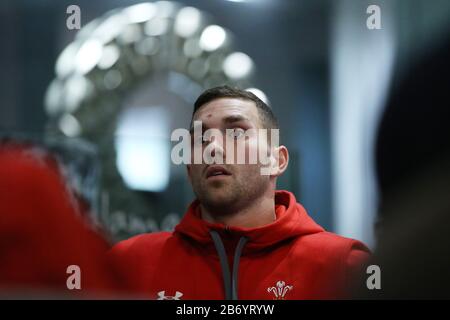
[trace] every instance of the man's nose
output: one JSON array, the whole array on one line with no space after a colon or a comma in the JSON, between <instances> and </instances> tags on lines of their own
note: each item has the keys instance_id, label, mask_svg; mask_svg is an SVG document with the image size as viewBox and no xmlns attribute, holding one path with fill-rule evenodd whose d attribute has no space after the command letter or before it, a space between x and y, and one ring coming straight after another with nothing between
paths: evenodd
<instances>
[{"instance_id":1,"label":"man's nose","mask_svg":"<svg viewBox=\"0 0 450 320\"><path fill-rule=\"evenodd\" d=\"M210 140L209 145L210 153L211 157L217 157L221 158L223 160L225 155L225 151L224 142L220 140L224 140L219 138L217 138L219 137L215 137Z\"/></svg>"}]
</instances>

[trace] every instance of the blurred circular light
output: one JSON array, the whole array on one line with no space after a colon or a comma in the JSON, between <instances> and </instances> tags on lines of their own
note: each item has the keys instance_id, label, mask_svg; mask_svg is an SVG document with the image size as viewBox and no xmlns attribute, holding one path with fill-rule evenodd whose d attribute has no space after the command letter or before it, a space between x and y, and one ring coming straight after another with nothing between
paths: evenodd
<instances>
[{"instance_id":1,"label":"blurred circular light","mask_svg":"<svg viewBox=\"0 0 450 320\"><path fill-rule=\"evenodd\" d=\"M169 21L165 18L156 18L147 22L145 26L145 34L151 36L159 36L167 32L167 31L169 27Z\"/></svg>"},{"instance_id":2,"label":"blurred circular light","mask_svg":"<svg viewBox=\"0 0 450 320\"><path fill-rule=\"evenodd\" d=\"M105 88L109 90L113 90L120 86L120 85L122 82L122 77L121 73L117 70L112 69L107 72L104 77L104 84Z\"/></svg>"},{"instance_id":3,"label":"blurred circular light","mask_svg":"<svg viewBox=\"0 0 450 320\"><path fill-rule=\"evenodd\" d=\"M174 14L177 8L177 6L174 2L168 1L159 1L155 3L158 9L158 16L166 18L172 17Z\"/></svg>"},{"instance_id":4,"label":"blurred circular light","mask_svg":"<svg viewBox=\"0 0 450 320\"><path fill-rule=\"evenodd\" d=\"M80 48L77 53L75 57L75 66L76 70L81 74L85 74L92 70L97 64L100 60L102 55L102 44L96 40L92 39L86 41Z\"/></svg>"},{"instance_id":5,"label":"blurred circular light","mask_svg":"<svg viewBox=\"0 0 450 320\"><path fill-rule=\"evenodd\" d=\"M129 43L137 42L141 38L142 34L140 27L135 24L130 24L125 27L122 31L118 38L119 42L126 44L131 44Z\"/></svg>"},{"instance_id":6,"label":"blurred circular light","mask_svg":"<svg viewBox=\"0 0 450 320\"><path fill-rule=\"evenodd\" d=\"M74 112L78 107L81 101L91 94L93 90L93 86L91 82L83 76L79 75L73 75L66 81L65 86L65 94L66 110L64 111L70 112Z\"/></svg>"},{"instance_id":7,"label":"blurred circular light","mask_svg":"<svg viewBox=\"0 0 450 320\"><path fill-rule=\"evenodd\" d=\"M115 45L109 45L104 47L100 61L98 63L98 67L103 70L108 69L114 65L117 61L119 59L120 53L119 48Z\"/></svg>"},{"instance_id":8,"label":"blurred circular light","mask_svg":"<svg viewBox=\"0 0 450 320\"><path fill-rule=\"evenodd\" d=\"M78 121L73 115L69 114L64 114L60 119L58 124L60 129L63 133L64 134L69 137L73 137L77 136L81 134L81 127Z\"/></svg>"},{"instance_id":9,"label":"blurred circular light","mask_svg":"<svg viewBox=\"0 0 450 320\"><path fill-rule=\"evenodd\" d=\"M61 104L61 95L63 91L63 87L62 82L56 79L51 82L51 83L46 92L44 100L45 101L44 103L47 114L52 115L53 115L57 114L60 108Z\"/></svg>"},{"instance_id":10,"label":"blurred circular light","mask_svg":"<svg viewBox=\"0 0 450 320\"><path fill-rule=\"evenodd\" d=\"M76 40L81 41L90 37L96 28L102 23L102 19L101 18L99 19L95 19L84 25L81 29L76 35Z\"/></svg>"},{"instance_id":11,"label":"blurred circular light","mask_svg":"<svg viewBox=\"0 0 450 320\"><path fill-rule=\"evenodd\" d=\"M74 58L76 54L79 47L79 42L72 42L65 48L59 56L56 63L55 70L56 74L60 77L62 78L70 74L74 69Z\"/></svg>"},{"instance_id":12,"label":"blurred circular light","mask_svg":"<svg viewBox=\"0 0 450 320\"><path fill-rule=\"evenodd\" d=\"M126 16L122 14L116 14L107 18L99 24L97 28L92 32L91 37L96 39L102 43L105 44L110 42L119 35L122 31L127 22Z\"/></svg>"},{"instance_id":13,"label":"blurred circular light","mask_svg":"<svg viewBox=\"0 0 450 320\"><path fill-rule=\"evenodd\" d=\"M156 10L157 12L156 6L152 3L143 3L135 5L129 7L125 9L123 13L127 16L129 22L134 23L141 23L147 21L151 19L156 15Z\"/></svg>"},{"instance_id":14,"label":"blurred circular light","mask_svg":"<svg viewBox=\"0 0 450 320\"><path fill-rule=\"evenodd\" d=\"M265 93L261 90L257 88L248 88L244 90L251 92L258 97L258 98L268 105L270 104L268 99Z\"/></svg>"},{"instance_id":15,"label":"blurred circular light","mask_svg":"<svg viewBox=\"0 0 450 320\"><path fill-rule=\"evenodd\" d=\"M202 33L200 39L200 46L203 50L208 51L212 51L216 50L224 44L226 39L226 32L222 27L215 25L209 25Z\"/></svg>"},{"instance_id":16,"label":"blurred circular light","mask_svg":"<svg viewBox=\"0 0 450 320\"><path fill-rule=\"evenodd\" d=\"M91 107L91 101L86 100L96 93L100 95L108 94L105 90L115 90L136 80L136 76L146 75L154 68L167 67L160 62L168 59L167 68L184 74L198 83L198 88L190 91L199 93L201 84L208 87L229 83L239 83L244 87L252 85L245 79L253 71L253 63L249 56L240 52L230 53L222 49L232 43L231 35L223 28L217 25L204 26L206 20L202 12L192 7L181 7L177 3L169 1L159 1L151 3L144 3L111 11L87 24L77 35L74 42L68 45L59 56L55 66L57 77L47 89L44 102L47 114L55 116L64 115L58 119L57 125L65 135L74 136L81 133L82 127L74 116L76 111L81 105ZM267 97L257 88L248 89L267 103ZM126 58L123 62L128 68L126 73L117 68L117 64ZM171 56L166 57L168 49L183 50ZM97 92L93 81L105 89ZM103 71L96 70L98 74L92 72L97 67ZM183 90L187 90L188 85L182 85ZM167 40L162 36L167 35ZM86 119L81 117L79 121ZM85 76L91 72L90 76Z\"/></svg>"},{"instance_id":17,"label":"blurred circular light","mask_svg":"<svg viewBox=\"0 0 450 320\"><path fill-rule=\"evenodd\" d=\"M245 77L249 75L253 68L253 62L249 56L241 52L236 52L229 55L224 61L223 66L224 72L229 78L234 79L239 79Z\"/></svg>"},{"instance_id":18,"label":"blurred circular light","mask_svg":"<svg viewBox=\"0 0 450 320\"><path fill-rule=\"evenodd\" d=\"M186 38L191 36L196 33L200 26L201 20L201 15L200 11L192 7L185 7L178 12L175 22L174 28L176 33L181 37Z\"/></svg>"},{"instance_id":19,"label":"blurred circular light","mask_svg":"<svg viewBox=\"0 0 450 320\"><path fill-rule=\"evenodd\" d=\"M159 50L160 45L159 43L159 39L155 37L147 37L147 38L143 40L138 42L135 44L135 48L136 52L142 55L152 55L156 54Z\"/></svg>"}]
</instances>

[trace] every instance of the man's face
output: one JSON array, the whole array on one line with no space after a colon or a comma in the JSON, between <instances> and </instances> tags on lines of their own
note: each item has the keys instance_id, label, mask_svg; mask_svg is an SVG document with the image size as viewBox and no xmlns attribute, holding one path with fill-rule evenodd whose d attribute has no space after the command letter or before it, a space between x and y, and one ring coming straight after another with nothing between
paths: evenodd
<instances>
[{"instance_id":1,"label":"man's face","mask_svg":"<svg viewBox=\"0 0 450 320\"><path fill-rule=\"evenodd\" d=\"M253 101L230 98L219 98L204 105L195 113L193 121L201 121L203 132L209 129L217 129L222 132L223 138L210 141L205 141L199 146L203 151L209 144L216 156L223 155L223 164L213 164L209 165L204 163L188 165L188 173L194 192L203 206L218 214L226 214L237 210L258 199L270 186L270 176L261 174L261 164L248 164L248 156L252 151L256 155L263 143L267 147L266 141L258 141L258 134L245 135L241 134L248 129L258 129L262 128L257 108ZM245 164L237 164L237 155L238 143L244 149L247 156ZM226 153L227 146L226 142L234 143L234 158L231 165ZM226 169L226 174L211 175L214 168L221 168ZM232 139L226 140L226 129L233 129ZM191 155L194 153L194 143L191 143L192 149Z\"/></svg>"}]
</instances>

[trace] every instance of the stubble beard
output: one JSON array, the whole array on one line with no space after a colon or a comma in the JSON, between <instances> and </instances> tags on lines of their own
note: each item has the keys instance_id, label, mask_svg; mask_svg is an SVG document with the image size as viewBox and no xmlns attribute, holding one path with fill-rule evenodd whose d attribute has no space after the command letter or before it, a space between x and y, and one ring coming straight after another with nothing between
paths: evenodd
<instances>
[{"instance_id":1,"label":"stubble beard","mask_svg":"<svg viewBox=\"0 0 450 320\"><path fill-rule=\"evenodd\" d=\"M194 192L203 207L211 213L215 215L226 215L235 213L252 204L263 196L269 185L268 177L260 175L260 170L259 166L255 166L251 171L239 177L233 175L226 180L233 179L230 181L218 181L208 182L202 179L200 183L193 183Z\"/></svg>"}]
</instances>

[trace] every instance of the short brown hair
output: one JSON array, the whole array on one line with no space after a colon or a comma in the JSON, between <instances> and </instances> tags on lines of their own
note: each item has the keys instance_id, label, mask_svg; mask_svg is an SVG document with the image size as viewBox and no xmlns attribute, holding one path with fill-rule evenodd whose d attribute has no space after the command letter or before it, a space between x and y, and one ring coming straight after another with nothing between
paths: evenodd
<instances>
[{"instance_id":1,"label":"short brown hair","mask_svg":"<svg viewBox=\"0 0 450 320\"><path fill-rule=\"evenodd\" d=\"M225 85L208 89L201 94L197 99L194 104L194 108L192 118L197 111L205 104L216 99L223 98L236 98L245 100L249 100L254 102L258 110L259 117L264 128L271 129L277 129L279 128L277 119L270 107L250 91L242 90L238 88Z\"/></svg>"}]
</instances>

